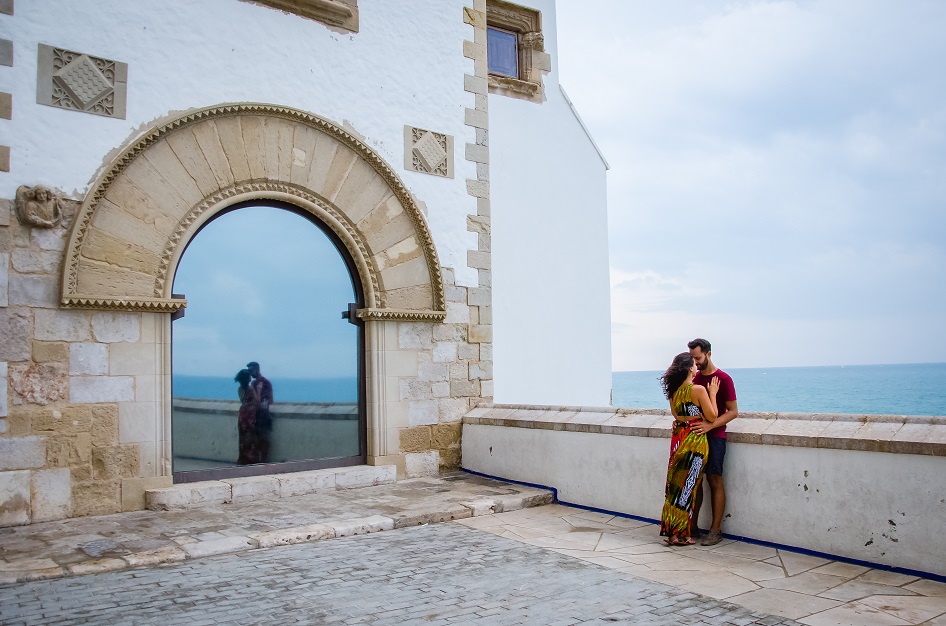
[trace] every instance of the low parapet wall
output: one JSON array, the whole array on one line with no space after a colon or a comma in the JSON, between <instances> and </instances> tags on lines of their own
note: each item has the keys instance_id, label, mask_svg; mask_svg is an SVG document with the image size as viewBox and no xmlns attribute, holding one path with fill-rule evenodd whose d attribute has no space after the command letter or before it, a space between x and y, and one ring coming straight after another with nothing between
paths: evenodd
<instances>
[{"instance_id":1,"label":"low parapet wall","mask_svg":"<svg viewBox=\"0 0 946 626\"><path fill-rule=\"evenodd\" d=\"M772 413L743 413L729 425L725 473L728 501L723 529L726 534L908 570L946 576L946 537L940 528L946 516L946 417ZM463 468L493 476L557 488L560 501L652 519L660 517L668 460L671 417L668 411L581 407L482 405L469 412L463 420ZM701 527L709 527L708 500L701 517Z\"/></svg>"},{"instance_id":2,"label":"low parapet wall","mask_svg":"<svg viewBox=\"0 0 946 626\"><path fill-rule=\"evenodd\" d=\"M302 459L340 457L358 454L358 407L356 403L338 403L324 402L290 403L281 402L272 404L271 462L279 462ZM189 459L217 463L235 463L239 455L239 439L237 423L240 402L236 400L195 399L175 397L172 401L173 421L173 447L175 459Z\"/></svg>"}]
</instances>

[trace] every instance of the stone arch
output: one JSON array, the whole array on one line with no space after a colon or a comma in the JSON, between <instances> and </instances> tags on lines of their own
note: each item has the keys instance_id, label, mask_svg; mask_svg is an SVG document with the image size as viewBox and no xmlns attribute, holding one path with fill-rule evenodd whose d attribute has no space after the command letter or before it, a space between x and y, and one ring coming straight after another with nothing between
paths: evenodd
<instances>
[{"instance_id":1,"label":"stone arch","mask_svg":"<svg viewBox=\"0 0 946 626\"><path fill-rule=\"evenodd\" d=\"M63 307L145 311L175 311L187 303L170 297L173 274L184 248L203 223L228 206L256 198L286 201L317 217L337 234L355 262L365 293L365 308L357 313L362 319L443 320L446 311L443 281L437 253L427 223L412 195L381 157L357 138L326 119L291 108L259 104L228 104L201 109L149 130L138 139L104 170L81 206L67 245L62 284Z\"/></svg>"}]
</instances>

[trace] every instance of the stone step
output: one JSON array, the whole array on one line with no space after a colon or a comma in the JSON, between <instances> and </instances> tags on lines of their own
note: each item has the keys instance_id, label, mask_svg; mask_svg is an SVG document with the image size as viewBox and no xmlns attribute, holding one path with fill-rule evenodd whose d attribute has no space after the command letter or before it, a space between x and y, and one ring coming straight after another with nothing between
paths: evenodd
<instances>
[{"instance_id":1,"label":"stone step","mask_svg":"<svg viewBox=\"0 0 946 626\"><path fill-rule=\"evenodd\" d=\"M223 504L255 502L322 492L390 484L396 481L396 465L373 466L362 465L282 474L278 474L176 484L171 487L146 490L145 495L147 509L156 511L179 510L194 507L211 506Z\"/></svg>"}]
</instances>

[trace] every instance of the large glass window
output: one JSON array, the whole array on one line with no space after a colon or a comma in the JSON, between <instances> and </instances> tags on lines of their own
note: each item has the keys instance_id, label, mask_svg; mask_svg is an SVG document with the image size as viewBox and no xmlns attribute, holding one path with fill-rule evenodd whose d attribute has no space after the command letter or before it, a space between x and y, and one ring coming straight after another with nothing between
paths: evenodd
<instances>
[{"instance_id":1,"label":"large glass window","mask_svg":"<svg viewBox=\"0 0 946 626\"><path fill-rule=\"evenodd\" d=\"M173 291L189 300L184 316L173 322L172 434L173 471L178 481L278 470L267 464L285 464L287 470L352 462L364 454L361 422L360 329L341 316L359 298L348 265L331 238L307 218L282 208L253 205L228 212L208 223L191 241L177 269Z\"/></svg>"}]
</instances>

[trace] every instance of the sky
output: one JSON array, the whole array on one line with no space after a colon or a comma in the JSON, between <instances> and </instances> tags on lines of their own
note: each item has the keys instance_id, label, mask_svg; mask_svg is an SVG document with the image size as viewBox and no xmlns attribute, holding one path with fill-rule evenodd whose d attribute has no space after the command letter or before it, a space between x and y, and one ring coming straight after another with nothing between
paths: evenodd
<instances>
[{"instance_id":1,"label":"sky","mask_svg":"<svg viewBox=\"0 0 946 626\"><path fill-rule=\"evenodd\" d=\"M946 14L946 3L939 0L661 0L561 0L557 2L559 79L609 163L608 186L611 275L613 368L618 371L663 369L689 339L702 335L712 342L714 361L721 367L747 367L946 362Z\"/></svg>"},{"instance_id":2,"label":"sky","mask_svg":"<svg viewBox=\"0 0 946 626\"><path fill-rule=\"evenodd\" d=\"M188 302L184 318L172 322L174 375L232 377L250 361L259 361L263 375L274 380L309 378L345 378L357 376L357 328L340 317L355 296L350 277L340 254L323 232L306 219L288 211L270 207L246 207L217 217L201 230L186 249L175 275L173 293L186 295Z\"/></svg>"}]
</instances>

